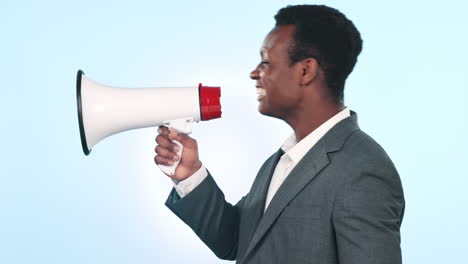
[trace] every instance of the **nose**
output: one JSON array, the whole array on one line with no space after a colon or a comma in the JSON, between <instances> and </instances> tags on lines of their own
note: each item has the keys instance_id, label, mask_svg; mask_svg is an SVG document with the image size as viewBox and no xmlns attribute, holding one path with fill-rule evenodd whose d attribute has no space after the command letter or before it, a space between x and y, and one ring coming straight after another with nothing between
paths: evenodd
<instances>
[{"instance_id":1,"label":"nose","mask_svg":"<svg viewBox=\"0 0 468 264\"><path fill-rule=\"evenodd\" d=\"M257 80L259 79L259 75L258 66L250 73L250 78L253 80Z\"/></svg>"}]
</instances>

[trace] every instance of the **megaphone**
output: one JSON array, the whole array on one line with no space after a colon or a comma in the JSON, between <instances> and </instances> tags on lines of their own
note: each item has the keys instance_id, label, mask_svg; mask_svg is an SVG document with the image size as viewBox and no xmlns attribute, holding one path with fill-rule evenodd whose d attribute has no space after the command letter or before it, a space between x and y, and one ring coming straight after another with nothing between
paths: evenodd
<instances>
[{"instance_id":1,"label":"megaphone","mask_svg":"<svg viewBox=\"0 0 468 264\"><path fill-rule=\"evenodd\" d=\"M78 70L76 82L77 108L82 148L85 155L89 155L93 147L100 141L114 134L132 129L163 125L180 133L191 134L193 122L203 121L221 117L220 92L220 87L208 87L201 84L193 87L169 87L147 88L121 88L106 86L86 78L82 70ZM158 165L162 170L172 176L179 162L175 162L172 166ZM180 147L177 155L181 156L183 146L178 142L174 141Z\"/></svg>"}]
</instances>

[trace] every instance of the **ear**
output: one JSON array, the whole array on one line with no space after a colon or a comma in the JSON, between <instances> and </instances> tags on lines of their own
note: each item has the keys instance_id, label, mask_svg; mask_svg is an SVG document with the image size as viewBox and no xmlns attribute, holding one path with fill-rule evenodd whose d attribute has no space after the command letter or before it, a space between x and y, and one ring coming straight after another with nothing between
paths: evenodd
<instances>
[{"instance_id":1,"label":"ear","mask_svg":"<svg viewBox=\"0 0 468 264\"><path fill-rule=\"evenodd\" d=\"M314 81L318 76L319 70L319 65L316 59L314 58L308 58L306 59L305 59L300 62L302 71L301 82L302 85L307 85Z\"/></svg>"}]
</instances>

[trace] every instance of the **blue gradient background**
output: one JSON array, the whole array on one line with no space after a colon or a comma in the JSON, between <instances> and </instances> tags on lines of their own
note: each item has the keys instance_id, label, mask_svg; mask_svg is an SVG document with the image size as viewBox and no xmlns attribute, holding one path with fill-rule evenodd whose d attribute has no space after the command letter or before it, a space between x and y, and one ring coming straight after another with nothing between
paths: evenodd
<instances>
[{"instance_id":1,"label":"blue gradient background","mask_svg":"<svg viewBox=\"0 0 468 264\"><path fill-rule=\"evenodd\" d=\"M153 163L155 128L136 130L105 139L94 148L90 156L84 156L80 145L75 96L75 74L81 67L90 78L109 85L136 87L172 86L205 84L222 86L223 119L196 124L193 135L199 142L201 159L210 170L230 201L237 202L248 190L262 162L278 148L291 131L283 122L258 115L254 83L247 76L259 60L258 52L264 37L274 24L273 16L280 7L301 1L58 1L3 1L0 7L0 83L1 146L0 187L0 263L221 263L195 235L163 205L172 183ZM401 175L407 202L406 213L402 228L402 247L404 263L460 263L468 249L467 138L468 132L466 102L467 93L468 1L391 1L308 1L308 3L326 3L339 9L357 24L364 40L364 49L346 87L346 105L359 113L360 126L382 144L394 161Z\"/></svg>"}]
</instances>

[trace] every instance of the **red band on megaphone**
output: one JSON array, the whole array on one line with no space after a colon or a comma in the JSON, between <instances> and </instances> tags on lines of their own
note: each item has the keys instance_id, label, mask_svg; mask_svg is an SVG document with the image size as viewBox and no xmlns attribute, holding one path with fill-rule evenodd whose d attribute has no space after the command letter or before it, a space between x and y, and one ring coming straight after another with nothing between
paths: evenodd
<instances>
[{"instance_id":1,"label":"red band on megaphone","mask_svg":"<svg viewBox=\"0 0 468 264\"><path fill-rule=\"evenodd\" d=\"M213 87L203 86L200 82L199 87L200 102L201 116L201 120L208 120L221 117L222 111L221 112L220 98L221 94L220 87Z\"/></svg>"}]
</instances>

